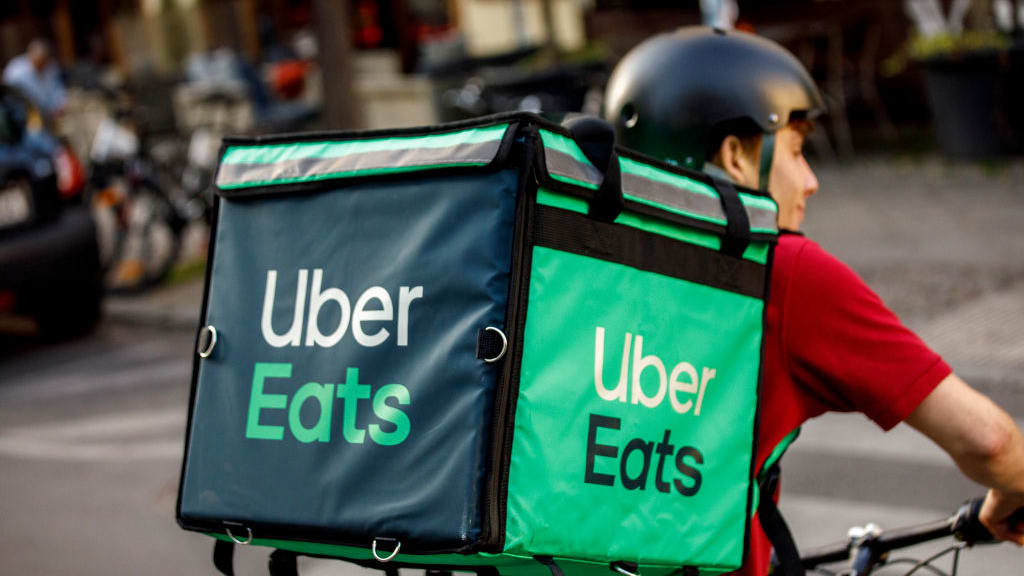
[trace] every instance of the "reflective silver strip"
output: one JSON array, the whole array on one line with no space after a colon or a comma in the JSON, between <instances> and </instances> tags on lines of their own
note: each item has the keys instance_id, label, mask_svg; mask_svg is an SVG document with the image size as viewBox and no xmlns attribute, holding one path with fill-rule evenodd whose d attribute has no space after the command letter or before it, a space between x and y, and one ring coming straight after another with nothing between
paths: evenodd
<instances>
[{"instance_id":1,"label":"reflective silver strip","mask_svg":"<svg viewBox=\"0 0 1024 576\"><path fill-rule=\"evenodd\" d=\"M744 204L748 217L752 231L758 232L763 231L768 231L772 233L777 233L777 212Z\"/></svg>"},{"instance_id":2,"label":"reflective silver strip","mask_svg":"<svg viewBox=\"0 0 1024 576\"><path fill-rule=\"evenodd\" d=\"M416 168L442 167L452 165L471 165L488 164L494 159L501 145L501 138L490 141L461 144L455 146L434 148L414 148L357 153L334 157L305 158L266 164L221 164L217 172L216 185L221 188L233 188L258 185L287 183L321 179L328 177L352 177L364 172L380 173L393 169L401 171Z\"/></svg>"},{"instance_id":3,"label":"reflective silver strip","mask_svg":"<svg viewBox=\"0 0 1024 576\"><path fill-rule=\"evenodd\" d=\"M583 163L562 152L544 146L546 167L549 174L593 185L595 187L599 187L603 181L603 173L589 163Z\"/></svg>"},{"instance_id":4,"label":"reflective silver strip","mask_svg":"<svg viewBox=\"0 0 1024 576\"><path fill-rule=\"evenodd\" d=\"M695 217L725 222L726 216L719 198L696 193L629 173L622 173L623 194L647 200ZM777 231L777 221L775 212L744 204L752 230Z\"/></svg>"}]
</instances>

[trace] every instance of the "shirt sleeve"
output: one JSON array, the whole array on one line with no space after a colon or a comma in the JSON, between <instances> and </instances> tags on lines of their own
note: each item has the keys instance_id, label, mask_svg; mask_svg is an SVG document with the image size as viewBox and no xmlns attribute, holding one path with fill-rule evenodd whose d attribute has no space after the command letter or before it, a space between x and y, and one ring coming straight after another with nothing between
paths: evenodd
<instances>
[{"instance_id":1,"label":"shirt sleeve","mask_svg":"<svg viewBox=\"0 0 1024 576\"><path fill-rule=\"evenodd\" d=\"M66 103L66 91L60 76L59 68L55 64L51 64L46 70L43 83L46 91L46 107L48 112L53 113L63 109Z\"/></svg>"},{"instance_id":2,"label":"shirt sleeve","mask_svg":"<svg viewBox=\"0 0 1024 576\"><path fill-rule=\"evenodd\" d=\"M785 306L785 317L782 326L788 365L795 381L829 410L862 412L886 431L905 419L952 369L897 318L855 272L812 242L807 242L797 256Z\"/></svg>"}]
</instances>

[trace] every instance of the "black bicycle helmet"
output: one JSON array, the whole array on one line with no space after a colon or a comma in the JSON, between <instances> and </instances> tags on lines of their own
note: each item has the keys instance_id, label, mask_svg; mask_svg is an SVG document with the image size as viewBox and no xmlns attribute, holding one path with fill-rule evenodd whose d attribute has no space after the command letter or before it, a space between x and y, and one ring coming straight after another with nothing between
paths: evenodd
<instances>
[{"instance_id":1,"label":"black bicycle helmet","mask_svg":"<svg viewBox=\"0 0 1024 576\"><path fill-rule=\"evenodd\" d=\"M774 132L787 125L794 112L812 118L825 111L823 99L807 71L793 55L775 42L749 33L701 27L689 27L652 37L631 50L618 64L612 74L605 93L605 118L615 126L617 143L656 158L696 170L702 170L713 137L722 127L749 123L768 136L762 148L762 189L766 186L766 173L770 166Z\"/></svg>"}]
</instances>

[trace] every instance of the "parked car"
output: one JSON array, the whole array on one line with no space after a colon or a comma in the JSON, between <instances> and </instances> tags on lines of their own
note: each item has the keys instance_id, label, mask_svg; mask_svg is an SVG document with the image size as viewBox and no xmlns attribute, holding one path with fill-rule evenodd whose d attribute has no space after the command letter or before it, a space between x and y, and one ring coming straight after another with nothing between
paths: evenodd
<instances>
[{"instance_id":1,"label":"parked car","mask_svg":"<svg viewBox=\"0 0 1024 576\"><path fill-rule=\"evenodd\" d=\"M81 165L71 150L48 130L40 112L15 88L0 86L0 313L24 314L35 318L44 339L60 339L84 333L93 327L100 314L102 291L100 264L95 226L89 208L82 199L85 179Z\"/></svg>"}]
</instances>

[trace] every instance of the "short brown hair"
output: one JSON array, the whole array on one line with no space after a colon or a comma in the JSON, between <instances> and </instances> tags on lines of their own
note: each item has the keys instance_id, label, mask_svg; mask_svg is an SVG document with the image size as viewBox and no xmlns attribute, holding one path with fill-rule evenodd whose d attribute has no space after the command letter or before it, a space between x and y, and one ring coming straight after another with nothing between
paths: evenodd
<instances>
[{"instance_id":1,"label":"short brown hair","mask_svg":"<svg viewBox=\"0 0 1024 576\"><path fill-rule=\"evenodd\" d=\"M718 153L722 143L726 137L732 135L739 139L744 150L756 150L762 136L762 131L753 121L747 118L743 118L738 120L721 123L714 127L708 137L705 157L705 161L712 161Z\"/></svg>"}]
</instances>

